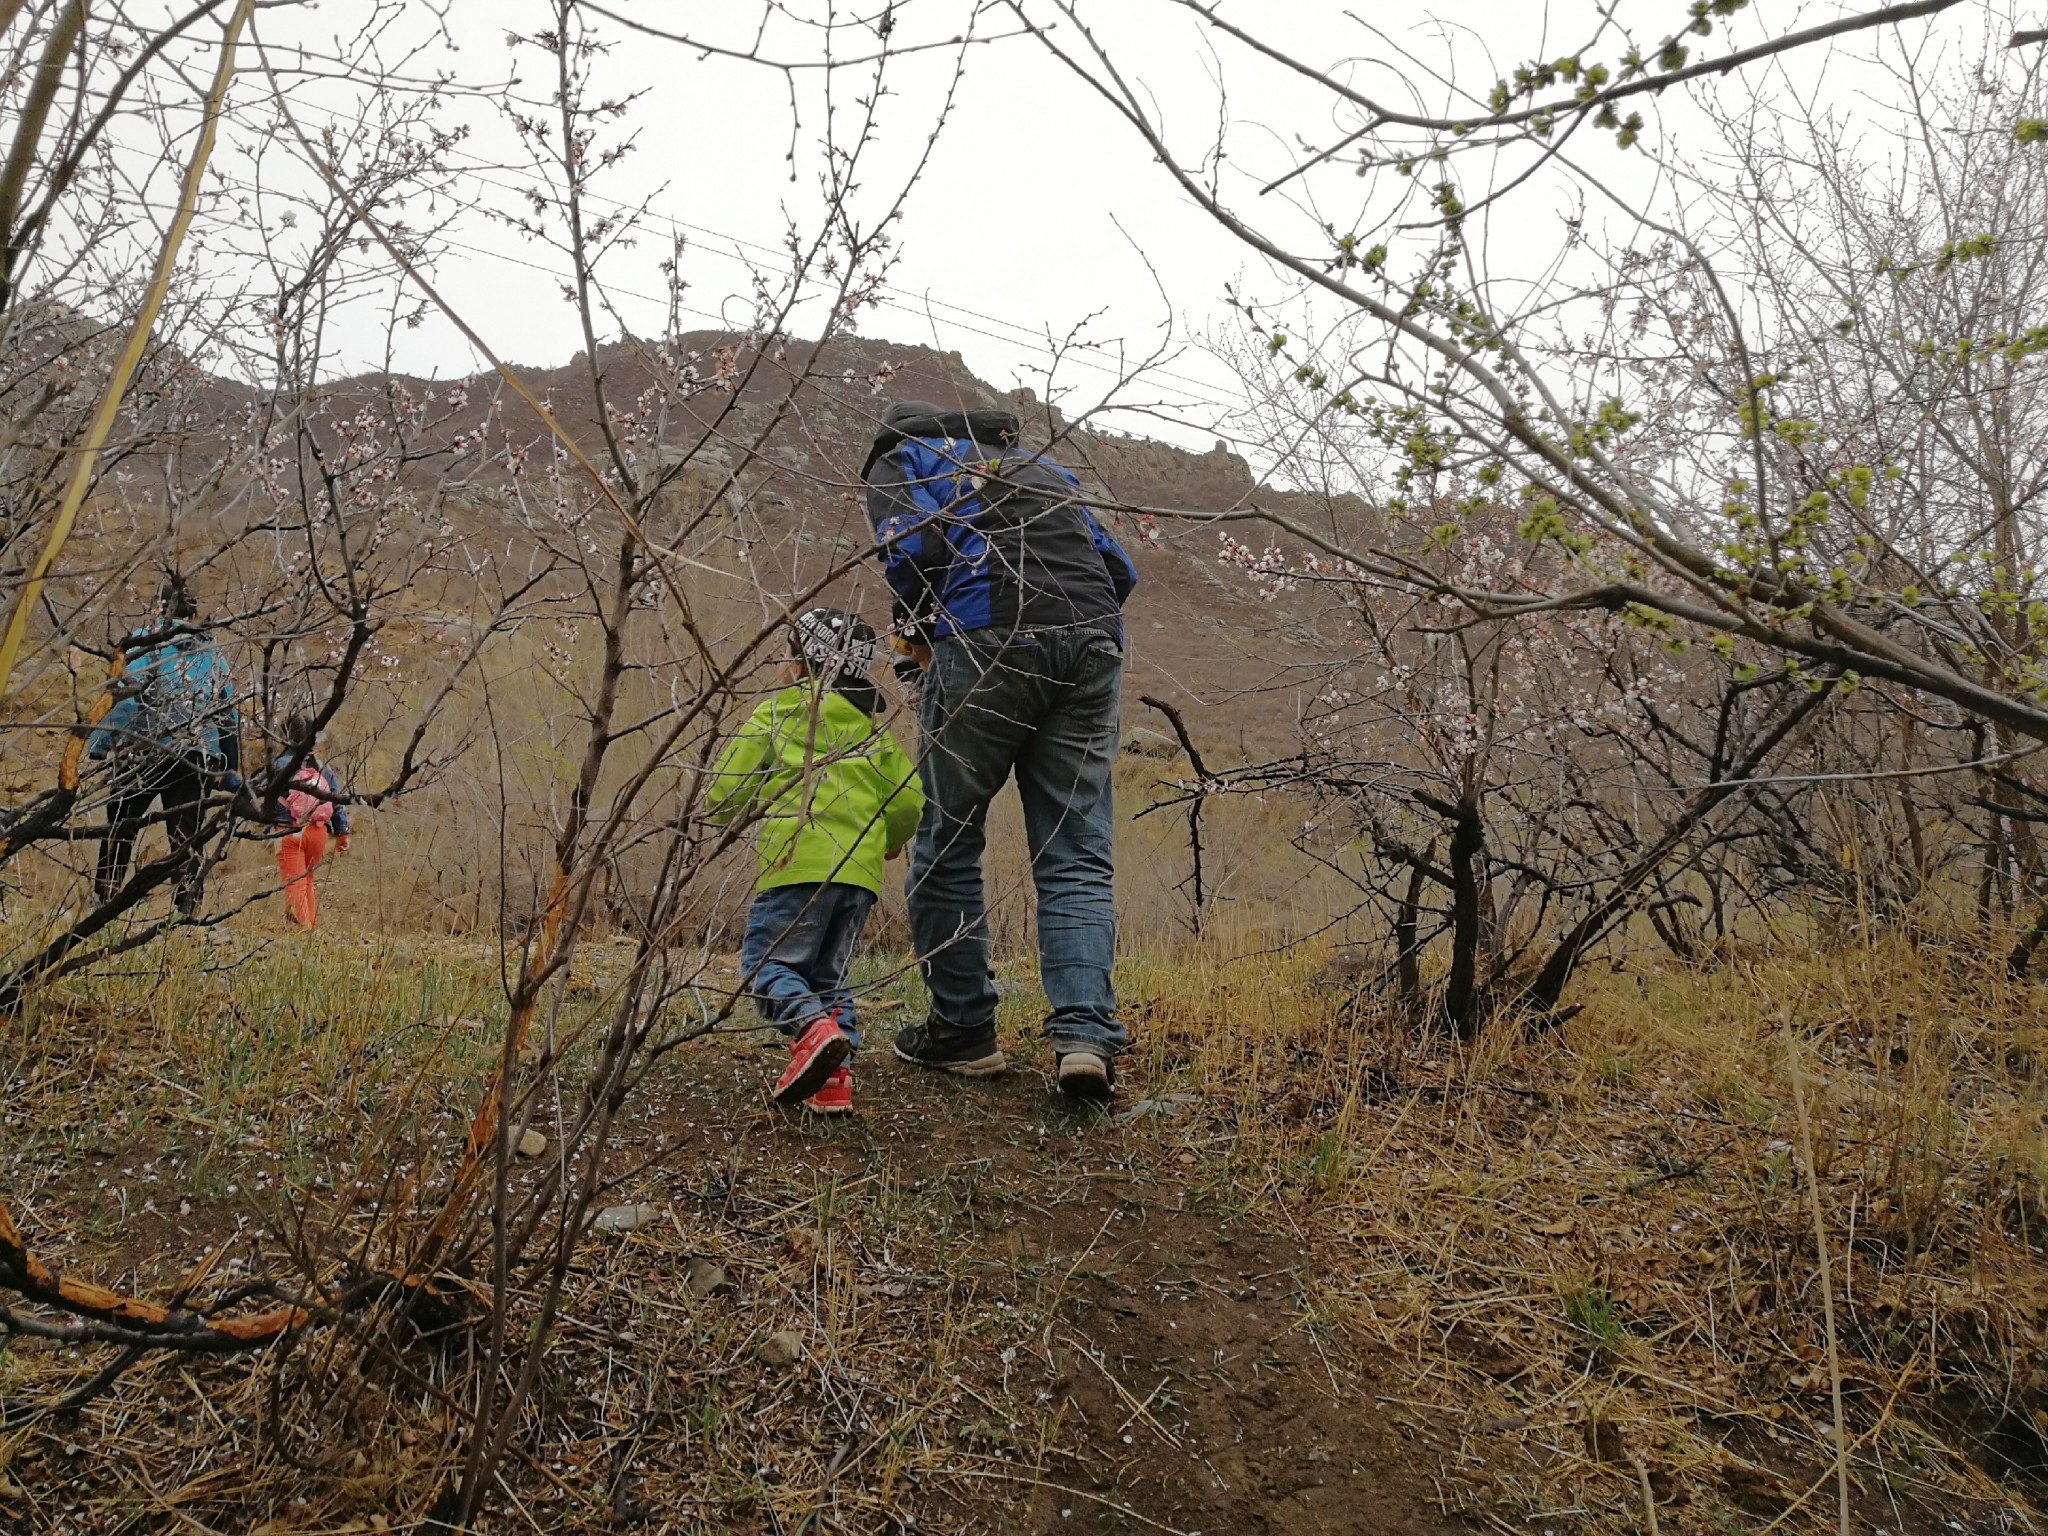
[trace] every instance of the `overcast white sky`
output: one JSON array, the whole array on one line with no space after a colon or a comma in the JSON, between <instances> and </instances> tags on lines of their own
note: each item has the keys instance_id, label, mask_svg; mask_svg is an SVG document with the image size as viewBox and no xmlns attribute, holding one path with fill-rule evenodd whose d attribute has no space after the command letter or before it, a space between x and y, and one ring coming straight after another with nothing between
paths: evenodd
<instances>
[{"instance_id":1,"label":"overcast white sky","mask_svg":"<svg viewBox=\"0 0 2048 1536\"><path fill-rule=\"evenodd\" d=\"M1169 336L1182 348L1167 377L1141 395L1179 395L1195 425L1167 436L1200 437L1202 415L1231 398L1229 373L1198 347L1203 335L1227 323L1226 288L1273 286L1251 256L1178 193L1127 127L1037 44L1018 37L969 50L957 104L898 228L900 256L884 307L862 319L867 334L961 351L972 371L996 384L1037 383L1049 355L1043 337L1076 329L1144 351ZM790 92L782 73L711 58L601 22L616 45L597 69L603 94L636 96L624 129L636 147L605 179L609 196L626 205L652 200L650 239L606 264L608 288L636 330L660 329L660 258L671 226L691 240L689 302L703 314L745 318L746 255L773 265L785 222L814 208L821 114L815 74L801 81L796 183L789 178ZM1350 125L1296 77L1235 47L1220 50L1193 14L1170 0L1106 0L1094 8L1123 69L1149 91L1175 140L1196 154L1224 128L1231 153L1220 174L1232 196L1304 237L1314 224L1251 194L1258 182L1294 162L1297 136L1321 142ZM1570 51L1593 34L1597 0L1378 0L1368 8L1379 37L1332 0L1250 0L1223 12L1316 64L1345 66L1363 86L1441 107L1446 90L1389 46L1398 43L1480 93L1518 62ZM442 287L505 357L528 364L560 364L581 346L556 256L483 216L484 206L516 207L519 175L489 171L436 270ZM508 48L507 34L550 24L546 0L449 0L445 32L455 51L429 53L471 80L542 71L542 55ZM863 176L862 208L882 208L932 125L953 61L941 52L898 63L884 107L882 153ZM1854 60L1873 46L1861 38L1789 61L1773 79L1838 106L1852 125L1884 110ZM758 7L740 0L610 0L613 9L655 25L729 43L741 40ZM1552 248L1564 200L1541 182L1519 195L1491 230L1496 250ZM438 317L400 336L399 365L422 374L468 374L479 364L458 334ZM969 0L908 0L898 6L897 40L950 35L974 9ZM1735 41L1840 14L1837 5L1761 0L1735 23ZM1988 21L1975 3L1907 29L1905 38L1970 50ZM1619 15L1653 46L1685 11L1679 0L1620 0ZM471 109L468 155L500 164L517 156L502 119ZM1646 106L1669 141L1701 153L1700 119L1678 98ZM1588 138L1583 153L1628 185L1644 185L1645 161ZM766 51L787 58L814 56L816 36L785 22L769 32ZM383 343L366 322L340 337L347 364L370 364ZM1320 182L1328 216L1345 223L1348 176ZM1079 369L1067 377L1082 405L1109 377ZM983 33L1010 30L1000 11L981 18ZM317 21L334 27L349 11L330 2ZM837 86L850 99L863 77L848 71ZM1618 53L1616 39L1587 56Z\"/></svg>"}]
</instances>

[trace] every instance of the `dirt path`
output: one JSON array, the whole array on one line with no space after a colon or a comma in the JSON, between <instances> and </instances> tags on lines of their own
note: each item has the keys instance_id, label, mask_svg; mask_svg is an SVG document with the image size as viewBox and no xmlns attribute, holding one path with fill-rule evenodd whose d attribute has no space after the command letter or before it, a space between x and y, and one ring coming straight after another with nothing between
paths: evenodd
<instances>
[{"instance_id":1,"label":"dirt path","mask_svg":"<svg viewBox=\"0 0 2048 1536\"><path fill-rule=\"evenodd\" d=\"M1315 1263L1283 1207L1267 1193L1234 1191L1150 1116L1128 1117L1139 1093L1121 1096L1117 1118L1065 1106L1034 1059L996 1081L968 1084L924 1072L871 1049L857 1071L861 1114L852 1124L820 1125L748 1105L743 1052L730 1075L713 1068L671 1101L661 1119L722 1121L751 1174L793 1195L863 1180L923 1192L963 1245L953 1264L969 1281L954 1305L995 1303L1036 1321L1032 1344L968 1353L959 1362L982 1395L1036 1398L1056 1424L1038 1469L989 1470L987 1498L954 1491L927 1517L928 1529L978 1528L1020 1532L1347 1533L1454 1533L1474 1528L1443 1513L1448 1447L1434 1443L1427 1425L1382 1403L1404 1397L1399 1363L1364 1354L1321 1316Z\"/></svg>"}]
</instances>

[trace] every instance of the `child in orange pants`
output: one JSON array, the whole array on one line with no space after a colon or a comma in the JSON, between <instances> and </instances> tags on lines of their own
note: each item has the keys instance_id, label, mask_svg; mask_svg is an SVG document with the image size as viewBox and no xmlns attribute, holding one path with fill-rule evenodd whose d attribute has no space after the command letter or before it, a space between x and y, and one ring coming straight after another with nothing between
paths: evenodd
<instances>
[{"instance_id":1,"label":"child in orange pants","mask_svg":"<svg viewBox=\"0 0 2048 1536\"><path fill-rule=\"evenodd\" d=\"M318 908L312 872L325 855L331 828L337 851L346 854L350 843L350 828L346 808L331 797L341 794L333 773L316 760L309 746L289 789L279 802L278 823L289 828L277 842L277 859L291 923L310 930L316 926ZM293 715L287 723L287 740L294 743L311 739L313 725L304 715Z\"/></svg>"}]
</instances>

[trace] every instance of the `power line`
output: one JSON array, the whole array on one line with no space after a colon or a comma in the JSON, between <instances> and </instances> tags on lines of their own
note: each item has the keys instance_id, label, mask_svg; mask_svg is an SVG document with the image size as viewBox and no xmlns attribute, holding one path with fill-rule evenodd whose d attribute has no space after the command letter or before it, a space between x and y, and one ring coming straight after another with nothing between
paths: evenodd
<instances>
[{"instance_id":1,"label":"power line","mask_svg":"<svg viewBox=\"0 0 2048 1536\"><path fill-rule=\"evenodd\" d=\"M438 242L445 248L483 259L500 261L550 276L560 277L554 269L505 251L480 247L444 237ZM607 283L605 287L612 293L650 304L667 304L670 300L617 284ZM731 322L726 317L699 307L677 302L674 306L680 311L706 320L722 328L730 328ZM983 336L998 342L1013 344L1008 338L959 321L948 321L950 329ZM1122 377L1121 370L1081 353L1071 358L1077 364ZM1198 393L1196 397L1202 403L1222 409L1231 409L1233 403L1211 395ZM907 309L906 305L892 304L887 307Z\"/></svg>"},{"instance_id":2,"label":"power line","mask_svg":"<svg viewBox=\"0 0 2048 1536\"><path fill-rule=\"evenodd\" d=\"M1012 346L1047 347L1047 339L1019 324L929 295L914 303L908 296L890 298L886 289L879 300L880 306L925 319L936 319L928 311L936 309L981 322L980 326L961 319L943 319L939 322L953 329ZM1151 375L1177 383L1201 403L1229 410L1239 404L1215 394L1213 384L1162 368L1147 370ZM772 258L786 254L774 248L691 222L657 214L672 226ZM1068 355L1070 361L1099 372L1122 378L1124 370L1083 351ZM586 201L635 214L645 211L613 199L585 193ZM752 266L738 251L725 251L709 245L706 253ZM606 284L619 294L653 303L666 302L621 286ZM478 174L477 181L513 193L519 189ZM472 247L462 247L478 255L495 254ZM691 313L709 316L709 311L689 309ZM1001 331L986 329L985 325L999 327Z\"/></svg>"},{"instance_id":3,"label":"power line","mask_svg":"<svg viewBox=\"0 0 2048 1536\"><path fill-rule=\"evenodd\" d=\"M1046 338L1017 323L927 294L913 303L909 296L890 298L885 287L879 305L926 320L940 320L929 311L942 310L983 323L977 326L958 319L939 321L952 329L1006 345L1039 349L1049 345ZM657 213L651 215L676 228L732 245L732 251L706 246L707 253L753 268L742 250L779 260L787 254L774 247L693 222ZM1146 374L1178 384L1196 402L1221 410L1235 410L1244 403L1217 395L1214 384L1163 368L1152 368ZM482 173L502 169L495 163L459 150L448 150L447 157L468 162L470 179L514 195L524 195L526 189ZM494 259L557 276L551 269L509 253L443 238L442 245L485 259ZM587 203L637 217L650 214L648 208L587 190L583 195ZM1083 350L1065 356L1074 365L1123 379L1124 370ZM669 300L609 282L603 285L612 292L650 304L665 305ZM679 303L678 308L726 327L730 323L721 315ZM305 115L325 115L340 123L342 116L318 107L298 107Z\"/></svg>"}]
</instances>

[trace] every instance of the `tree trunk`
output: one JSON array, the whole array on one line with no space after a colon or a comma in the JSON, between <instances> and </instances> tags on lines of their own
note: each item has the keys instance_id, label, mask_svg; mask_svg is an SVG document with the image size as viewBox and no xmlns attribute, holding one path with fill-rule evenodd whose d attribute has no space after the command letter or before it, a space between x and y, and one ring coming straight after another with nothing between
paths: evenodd
<instances>
[{"instance_id":1,"label":"tree trunk","mask_svg":"<svg viewBox=\"0 0 2048 1536\"><path fill-rule=\"evenodd\" d=\"M1423 864L1419 861L1412 866L1407 888L1397 911L1394 927L1397 995L1404 1017L1410 1021L1419 1021L1423 1014L1420 958L1418 949L1419 909L1426 876Z\"/></svg>"},{"instance_id":2,"label":"tree trunk","mask_svg":"<svg viewBox=\"0 0 2048 1536\"><path fill-rule=\"evenodd\" d=\"M1476 1036L1481 1022L1479 989L1477 984L1478 958L1483 936L1480 866L1484 849L1484 829L1475 798L1470 792L1456 807L1436 806L1451 817L1452 829L1447 860L1452 877L1453 944L1451 962L1441 1008L1443 1018L1461 1040Z\"/></svg>"}]
</instances>

